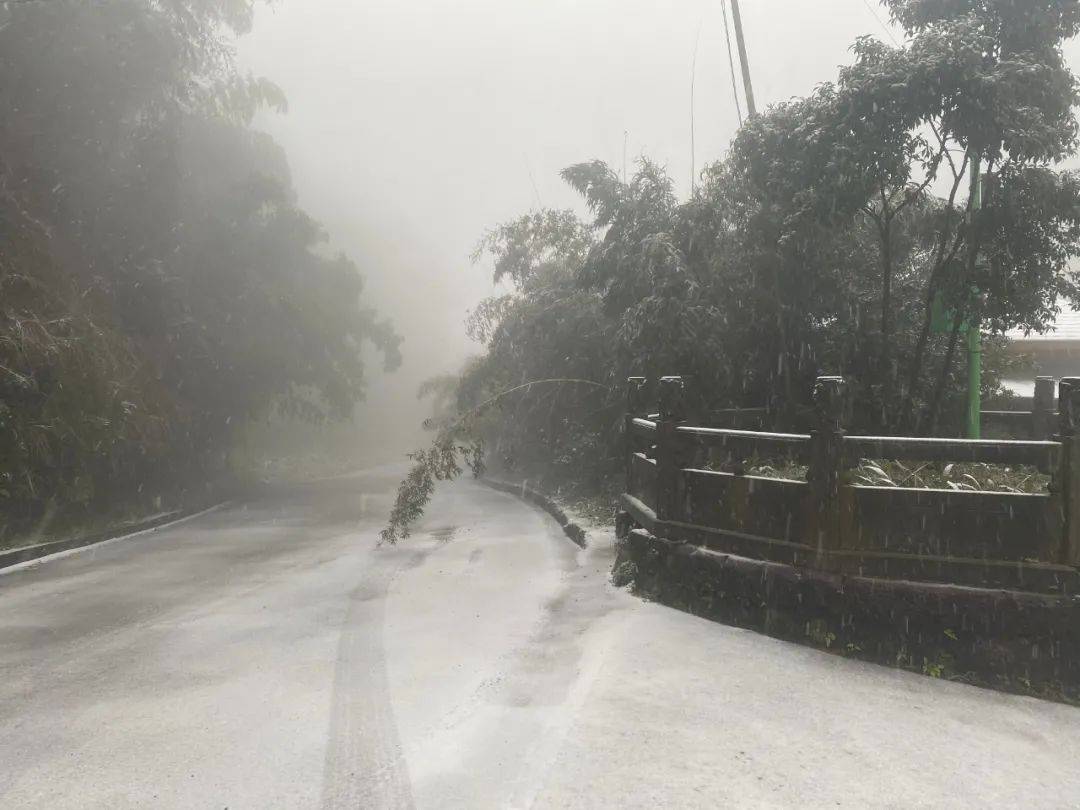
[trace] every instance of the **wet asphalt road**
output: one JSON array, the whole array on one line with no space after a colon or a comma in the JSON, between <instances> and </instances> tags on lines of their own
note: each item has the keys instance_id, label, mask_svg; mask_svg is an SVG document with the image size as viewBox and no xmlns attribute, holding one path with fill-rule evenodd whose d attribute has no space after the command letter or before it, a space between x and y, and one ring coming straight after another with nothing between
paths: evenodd
<instances>
[{"instance_id":1,"label":"wet asphalt road","mask_svg":"<svg viewBox=\"0 0 1080 810\"><path fill-rule=\"evenodd\" d=\"M398 570L421 562L427 551L410 548L376 548L377 532L389 506L397 469L277 491L258 502L225 508L150 534L111 543L0 575L0 807L318 807L409 806L411 799L392 718L382 640L387 587ZM477 486L475 497L515 505L514 500ZM528 510L521 509L533 524L544 524ZM453 515L453 497L442 504Z\"/></svg>"},{"instance_id":2,"label":"wet asphalt road","mask_svg":"<svg viewBox=\"0 0 1080 810\"><path fill-rule=\"evenodd\" d=\"M168 808L837 807L1080 807L1080 710L851 662L642 602L606 583L612 557L611 536L598 532L587 552L570 545L551 519L513 497L465 480L442 489L415 537L397 548L375 546L400 470L384 469L269 494L260 502L231 506L169 528L0 574L0 808Z\"/></svg>"}]
</instances>

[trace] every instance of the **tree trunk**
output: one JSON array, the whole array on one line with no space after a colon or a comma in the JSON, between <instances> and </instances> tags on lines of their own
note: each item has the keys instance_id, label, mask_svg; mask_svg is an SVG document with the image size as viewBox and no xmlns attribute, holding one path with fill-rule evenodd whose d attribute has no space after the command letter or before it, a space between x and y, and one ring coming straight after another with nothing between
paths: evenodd
<instances>
[{"instance_id":1,"label":"tree trunk","mask_svg":"<svg viewBox=\"0 0 1080 810\"><path fill-rule=\"evenodd\" d=\"M890 416L893 397L895 370L893 366L891 345L892 333L892 286L893 270L892 265L891 220L885 218L880 229L882 270L881 303L881 340L879 373L884 374L880 418L883 427L889 426L891 422Z\"/></svg>"},{"instance_id":2,"label":"tree trunk","mask_svg":"<svg viewBox=\"0 0 1080 810\"><path fill-rule=\"evenodd\" d=\"M912 426L914 400L919 392L919 376L932 324L932 310L933 300L936 293L940 274L953 257L959 245L959 232L951 250L945 254L949 240L950 216L962 178L971 158L969 151L965 155L960 171L955 177L948 199L945 224L941 236L941 240L928 282L923 323L909 369L906 389L903 393L903 402L899 419L901 426L906 428ZM970 213L971 199L967 203L967 209ZM916 417L914 421L916 428L919 421Z\"/></svg>"},{"instance_id":3,"label":"tree trunk","mask_svg":"<svg viewBox=\"0 0 1080 810\"><path fill-rule=\"evenodd\" d=\"M933 298L936 293L936 286L932 275L926 298L923 323L909 369L907 387L903 394L903 404L898 421L901 427L905 429L917 428L918 418L914 418L913 409L914 402L918 389L918 380L930 334L932 322L932 312Z\"/></svg>"},{"instance_id":4,"label":"tree trunk","mask_svg":"<svg viewBox=\"0 0 1080 810\"><path fill-rule=\"evenodd\" d=\"M928 414L928 433L933 436L937 429L937 424L939 416L941 402L954 358L962 319L958 314L955 318L946 353L939 376L934 389L930 410Z\"/></svg>"},{"instance_id":5,"label":"tree trunk","mask_svg":"<svg viewBox=\"0 0 1080 810\"><path fill-rule=\"evenodd\" d=\"M975 212L972 202L976 195L976 180L978 168L978 158L972 160L972 194L968 204L968 213L971 230L967 243L967 250L965 261L968 285L974 277L979 251L981 246L974 220ZM961 312L957 312L947 353L932 404L930 416L930 432L935 432L944 387L952 362L960 324ZM975 310L977 306L973 299L968 307L967 317L969 322L969 329L978 328L978 314ZM973 287L969 295L974 292Z\"/></svg>"}]
</instances>

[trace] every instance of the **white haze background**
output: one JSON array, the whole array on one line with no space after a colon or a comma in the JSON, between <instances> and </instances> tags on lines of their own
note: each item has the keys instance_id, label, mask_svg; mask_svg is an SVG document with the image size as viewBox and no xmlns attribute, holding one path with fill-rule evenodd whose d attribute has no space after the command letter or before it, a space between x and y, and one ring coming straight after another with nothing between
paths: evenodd
<instances>
[{"instance_id":1,"label":"white haze background","mask_svg":"<svg viewBox=\"0 0 1080 810\"><path fill-rule=\"evenodd\" d=\"M631 172L635 156L644 155L668 167L682 196L691 185L690 78L696 42L695 118L696 170L722 155L737 129L720 0L378 0L278 0L258 13L254 32L239 42L241 65L280 84L290 100L288 115L263 115L257 122L286 148L302 205L328 228L332 250L343 250L356 260L366 279L369 299L393 319L406 339L404 368L387 378L373 370L368 402L360 408L358 441L396 452L414 442L426 409L414 397L422 379L454 369L479 348L467 340L462 324L468 310L492 289L487 266L471 267L468 255L485 229L537 206L582 208L579 200L560 180L557 173L569 164L599 157L621 171L625 146ZM808 93L850 60L849 47L860 34L886 38L887 13L872 0L742 0L742 13L758 107ZM1067 46L1074 71L1080 63L1080 49L1074 41Z\"/></svg>"}]
</instances>

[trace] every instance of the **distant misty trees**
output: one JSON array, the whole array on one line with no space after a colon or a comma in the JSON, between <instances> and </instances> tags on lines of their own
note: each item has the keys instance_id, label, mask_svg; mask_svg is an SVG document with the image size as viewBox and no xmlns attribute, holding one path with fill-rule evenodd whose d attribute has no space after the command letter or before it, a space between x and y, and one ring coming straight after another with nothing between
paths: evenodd
<instances>
[{"instance_id":1,"label":"distant misty trees","mask_svg":"<svg viewBox=\"0 0 1080 810\"><path fill-rule=\"evenodd\" d=\"M378 347L390 368L397 364L399 340L391 325L362 303L362 276L346 257L328 258L318 249L325 236L318 224L297 207L284 155L270 139L248 127L260 107L284 107L286 101L273 83L241 74L234 65L229 37L249 28L253 10L249 0L200 0L175 4L150 0L100 0L92 3L44 2L0 5L0 532L37 517L51 504L76 504L89 513L131 504L221 473L237 427L248 417L273 411L315 421L344 417L364 394L363 343Z\"/></svg>"},{"instance_id":2,"label":"distant misty trees","mask_svg":"<svg viewBox=\"0 0 1080 810\"><path fill-rule=\"evenodd\" d=\"M562 175L583 196L593 217L584 223L571 212L535 211L489 232L478 251L513 290L476 308L468 328L484 345L484 354L466 367L456 389L456 414L466 414L497 396L481 420L447 417L443 394L440 471L453 447L472 447L460 426L468 423L472 440L484 439L490 456L527 473L596 490L618 469L623 383L627 376L688 376L698 403L713 407L770 405L776 427L807 427L812 383L819 374L844 374L854 397L852 428L868 432L928 433L954 430L960 423L965 379L958 337L969 322L985 331L983 393L995 393L1007 364L1001 336L1008 328L1045 329L1062 301L1079 301L1080 288L1068 262L1080 252L1080 178L1056 167L1077 150L1077 81L1063 59L1061 44L1080 30L1080 4L1069 0L886 0L885 5L907 36L896 48L866 37L853 46L854 62L806 97L774 105L742 126L725 158L706 168L690 200L679 201L664 170L645 160L628 181L598 160L569 167ZM977 211L969 190L973 165L983 178L983 205ZM516 387L551 378L580 378L599 383Z\"/></svg>"}]
</instances>

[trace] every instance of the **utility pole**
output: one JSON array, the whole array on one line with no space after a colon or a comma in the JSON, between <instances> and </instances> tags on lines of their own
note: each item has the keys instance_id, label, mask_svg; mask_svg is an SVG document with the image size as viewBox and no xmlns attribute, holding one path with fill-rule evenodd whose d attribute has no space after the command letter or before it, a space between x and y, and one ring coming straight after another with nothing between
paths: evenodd
<instances>
[{"instance_id":1,"label":"utility pole","mask_svg":"<svg viewBox=\"0 0 1080 810\"><path fill-rule=\"evenodd\" d=\"M739 53L748 113L749 118L756 115L756 109L750 75L739 4L739 0L732 0L732 13Z\"/></svg>"}]
</instances>

